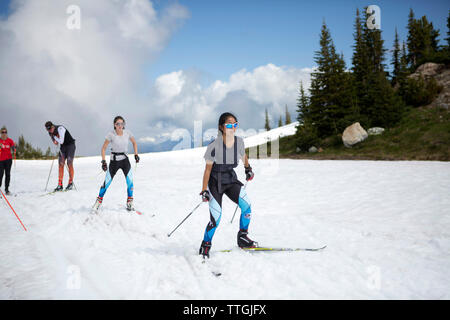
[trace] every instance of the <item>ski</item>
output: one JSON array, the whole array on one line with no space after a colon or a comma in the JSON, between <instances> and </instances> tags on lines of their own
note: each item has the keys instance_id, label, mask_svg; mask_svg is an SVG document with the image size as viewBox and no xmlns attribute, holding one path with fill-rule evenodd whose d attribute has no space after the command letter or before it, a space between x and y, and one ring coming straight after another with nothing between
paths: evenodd
<instances>
[{"instance_id":1,"label":"ski","mask_svg":"<svg viewBox=\"0 0 450 320\"><path fill-rule=\"evenodd\" d=\"M143 215L144 214L140 211L133 209L131 210L125 209L130 212L134 212L139 215Z\"/></svg>"},{"instance_id":2,"label":"ski","mask_svg":"<svg viewBox=\"0 0 450 320\"><path fill-rule=\"evenodd\" d=\"M9 194L5 194L6 196L11 197L17 197L17 194L16 193L12 193L10 192ZM0 199L2 199L2 195L0 193Z\"/></svg>"},{"instance_id":3,"label":"ski","mask_svg":"<svg viewBox=\"0 0 450 320\"><path fill-rule=\"evenodd\" d=\"M134 209L130 210L125 206L125 209L129 212L134 212L139 215L143 215L145 214L141 211L137 210L133 208ZM150 214L150 217L154 217L155 215L156 214L152 214L151 216Z\"/></svg>"},{"instance_id":4,"label":"ski","mask_svg":"<svg viewBox=\"0 0 450 320\"><path fill-rule=\"evenodd\" d=\"M291 251L319 251L324 249L328 246L325 245L325 246L317 248L295 248L275 247L263 247L243 248L239 248L244 251L255 252L270 252ZM235 251L232 249L227 249L223 250L219 250L219 252L230 252Z\"/></svg>"},{"instance_id":5,"label":"ski","mask_svg":"<svg viewBox=\"0 0 450 320\"><path fill-rule=\"evenodd\" d=\"M53 194L65 192L72 191L72 188L71 190L67 190L53 191L40 195L40 197L46 196L49 195L53 195Z\"/></svg>"}]
</instances>

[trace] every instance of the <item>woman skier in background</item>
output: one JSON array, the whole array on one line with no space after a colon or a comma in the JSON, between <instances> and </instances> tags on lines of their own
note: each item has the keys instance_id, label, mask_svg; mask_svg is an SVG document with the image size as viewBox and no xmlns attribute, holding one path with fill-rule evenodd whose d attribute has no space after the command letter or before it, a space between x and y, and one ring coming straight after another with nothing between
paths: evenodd
<instances>
[{"instance_id":1,"label":"woman skier in background","mask_svg":"<svg viewBox=\"0 0 450 320\"><path fill-rule=\"evenodd\" d=\"M0 144L0 186L1 188L3 177L4 172L5 174L5 194L10 195L9 187L10 183L10 175L12 164L12 155L11 151L15 152L16 148L13 140L9 138L7 133L7 129L4 125L1 129Z\"/></svg>"},{"instance_id":2,"label":"woman skier in background","mask_svg":"<svg viewBox=\"0 0 450 320\"><path fill-rule=\"evenodd\" d=\"M237 237L237 243L239 247L256 247L257 243L247 237L248 229L251 217L251 205L243 185L237 178L234 168L237 167L239 159L243 161L245 169L246 179L248 181L252 180L254 176L252 169L248 162L248 158L245 152L244 142L242 138L235 136L235 132L238 125L236 117L232 114L227 112L222 114L219 119L218 126L219 131L216 139L208 145L205 155L206 165L203 177L203 183L201 195L204 202L209 202L210 220L204 233L204 237L199 250L199 254L209 258L209 253L213 236L221 218L222 210L222 198L225 193L233 202L239 205L241 210L240 223L240 227Z\"/></svg>"},{"instance_id":3,"label":"woman skier in background","mask_svg":"<svg viewBox=\"0 0 450 320\"><path fill-rule=\"evenodd\" d=\"M136 140L131 132L125 128L125 120L120 116L114 117L114 130L107 134L101 151L102 159L102 168L106 173L106 177L104 182L100 189L99 195L94 205L93 210L96 212L99 208L103 200L103 198L115 175L120 168L126 177L127 189L127 195L128 195L126 204L127 210L131 211L134 210L133 201L133 181L131 165L127 155L129 141L131 141L133 145L136 164L139 163L139 159ZM105 158L106 147L111 143L111 153L109 167L109 171Z\"/></svg>"}]
</instances>

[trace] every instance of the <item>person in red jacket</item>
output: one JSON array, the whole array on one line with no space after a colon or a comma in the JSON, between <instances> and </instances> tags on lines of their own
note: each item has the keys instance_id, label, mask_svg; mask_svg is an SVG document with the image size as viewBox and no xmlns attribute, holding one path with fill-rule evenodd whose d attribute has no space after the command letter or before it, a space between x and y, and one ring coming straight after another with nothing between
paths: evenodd
<instances>
[{"instance_id":1,"label":"person in red jacket","mask_svg":"<svg viewBox=\"0 0 450 320\"><path fill-rule=\"evenodd\" d=\"M12 151L15 152L15 145L12 139L8 138L7 128L3 126L0 130L1 134L0 139L0 186L1 188L4 172L5 174L5 194L8 195L10 194L9 188L10 182L10 175L12 164Z\"/></svg>"}]
</instances>

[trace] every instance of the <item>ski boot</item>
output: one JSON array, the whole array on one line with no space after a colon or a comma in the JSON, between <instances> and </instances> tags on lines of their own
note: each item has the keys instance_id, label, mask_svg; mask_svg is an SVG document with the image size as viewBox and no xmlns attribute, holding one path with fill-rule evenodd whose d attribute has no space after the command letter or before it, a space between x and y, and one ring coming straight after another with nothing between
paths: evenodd
<instances>
[{"instance_id":1,"label":"ski boot","mask_svg":"<svg viewBox=\"0 0 450 320\"><path fill-rule=\"evenodd\" d=\"M199 250L199 255L203 255L203 258L209 258L209 253L211 246L211 242L205 241L203 240L201 244L201 246Z\"/></svg>"},{"instance_id":2,"label":"ski boot","mask_svg":"<svg viewBox=\"0 0 450 320\"><path fill-rule=\"evenodd\" d=\"M102 203L103 198L99 197L97 197L97 199L92 209L93 214L94 213L97 213Z\"/></svg>"},{"instance_id":3,"label":"ski boot","mask_svg":"<svg viewBox=\"0 0 450 320\"><path fill-rule=\"evenodd\" d=\"M66 186L65 191L68 191L73 189L74 187L73 182L69 182L71 183L68 183L67 188Z\"/></svg>"},{"instance_id":4,"label":"ski boot","mask_svg":"<svg viewBox=\"0 0 450 320\"><path fill-rule=\"evenodd\" d=\"M58 192L63 191L63 186L62 185L58 185L54 190L54 192Z\"/></svg>"},{"instance_id":5,"label":"ski boot","mask_svg":"<svg viewBox=\"0 0 450 320\"><path fill-rule=\"evenodd\" d=\"M133 197L128 197L127 200L126 207L128 211L134 211L135 209L133 205Z\"/></svg>"},{"instance_id":6,"label":"ski boot","mask_svg":"<svg viewBox=\"0 0 450 320\"><path fill-rule=\"evenodd\" d=\"M238 231L237 238L237 243L240 248L254 248L258 246L257 242L252 240L247 236L248 234L247 230L242 229Z\"/></svg>"},{"instance_id":7,"label":"ski boot","mask_svg":"<svg viewBox=\"0 0 450 320\"><path fill-rule=\"evenodd\" d=\"M5 195L11 195L11 191L10 193L9 189L5 189Z\"/></svg>"}]
</instances>

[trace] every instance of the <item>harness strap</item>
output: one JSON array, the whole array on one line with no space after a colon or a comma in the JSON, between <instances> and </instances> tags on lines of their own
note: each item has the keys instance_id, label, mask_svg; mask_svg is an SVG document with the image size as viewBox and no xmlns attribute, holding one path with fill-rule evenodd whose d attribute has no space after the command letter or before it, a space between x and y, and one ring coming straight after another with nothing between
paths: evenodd
<instances>
[{"instance_id":1,"label":"harness strap","mask_svg":"<svg viewBox=\"0 0 450 320\"><path fill-rule=\"evenodd\" d=\"M123 153L111 152L112 158L113 156L113 161L117 161L116 158L116 156L120 155L124 155L126 158L127 156L126 154L122 152Z\"/></svg>"}]
</instances>

